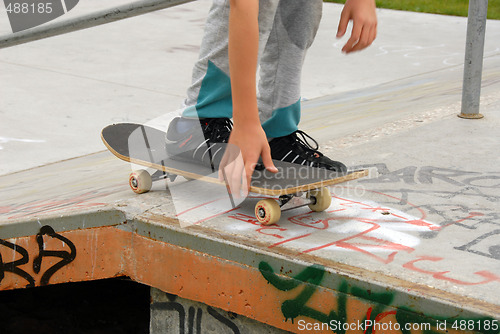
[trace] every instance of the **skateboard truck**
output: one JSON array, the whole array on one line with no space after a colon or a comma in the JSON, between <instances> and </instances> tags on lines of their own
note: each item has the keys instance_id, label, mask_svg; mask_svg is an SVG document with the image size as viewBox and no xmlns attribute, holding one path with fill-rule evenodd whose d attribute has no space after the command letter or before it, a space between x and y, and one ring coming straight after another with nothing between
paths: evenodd
<instances>
[{"instance_id":1,"label":"skateboard truck","mask_svg":"<svg viewBox=\"0 0 500 334\"><path fill-rule=\"evenodd\" d=\"M287 207L287 204L291 203L294 198L301 197L302 193L298 193L282 195L279 197L278 201L272 198L267 198L259 201L255 207L255 215L259 223L263 225L271 225L279 221L282 212L308 205L311 210L318 212L326 210L331 205L331 196L329 190L325 186L320 188L312 189L306 192L306 201L300 204Z\"/></svg>"},{"instance_id":2,"label":"skateboard truck","mask_svg":"<svg viewBox=\"0 0 500 334\"><path fill-rule=\"evenodd\" d=\"M311 204L315 204L316 203L316 199L315 197L306 199L304 203L302 196L303 193L298 193L296 194L292 194L279 196L278 200L281 211L282 212L288 211L297 208L306 206ZM301 203L291 203L293 202L297 202L293 200L298 198L302 199Z\"/></svg>"},{"instance_id":3,"label":"skateboard truck","mask_svg":"<svg viewBox=\"0 0 500 334\"><path fill-rule=\"evenodd\" d=\"M153 182L160 180L163 180L167 178L172 182L177 178L177 176L176 174L168 173L162 170L158 170L151 175L152 181Z\"/></svg>"}]
</instances>

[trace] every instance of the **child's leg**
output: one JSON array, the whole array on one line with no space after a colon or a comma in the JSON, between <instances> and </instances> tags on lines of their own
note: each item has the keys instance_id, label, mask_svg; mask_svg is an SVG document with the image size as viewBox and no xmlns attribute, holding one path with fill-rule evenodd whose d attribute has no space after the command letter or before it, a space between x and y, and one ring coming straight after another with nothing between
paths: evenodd
<instances>
[{"instance_id":1,"label":"child's leg","mask_svg":"<svg viewBox=\"0 0 500 334\"><path fill-rule=\"evenodd\" d=\"M172 156L192 162L202 163L213 168L218 165L225 148L224 143L228 142L232 126L230 119L232 115L232 99L229 73L228 52L229 0L214 0L207 19L204 36L200 50L200 56L193 69L192 84L188 90L181 117L177 117L170 123L167 133L167 151ZM264 46L272 26L279 0L261 0L259 4L259 45ZM259 56L264 51L259 50Z\"/></svg>"},{"instance_id":2,"label":"child's leg","mask_svg":"<svg viewBox=\"0 0 500 334\"><path fill-rule=\"evenodd\" d=\"M308 49L311 45L318 29L322 11L322 0L281 0L278 6L272 29L260 63L261 68L259 86L259 107L262 125L268 137L273 138L270 142L271 154L273 159L314 167L324 168L339 172L346 172L346 166L338 161L333 161L319 152L317 142L302 131L297 131L300 118L300 82L302 66Z\"/></svg>"},{"instance_id":3,"label":"child's leg","mask_svg":"<svg viewBox=\"0 0 500 334\"><path fill-rule=\"evenodd\" d=\"M183 116L195 118L214 118L231 117L232 109L231 94L229 76L229 68L227 59L228 31L228 24L229 8L228 1L214 0L209 12L204 29L204 36L201 44L199 58L193 67L192 78L192 83L187 92L187 97L184 102L184 107Z\"/></svg>"},{"instance_id":4,"label":"child's leg","mask_svg":"<svg viewBox=\"0 0 500 334\"><path fill-rule=\"evenodd\" d=\"M228 51L229 0L214 0L206 22L203 40L201 45L199 59L193 68L192 83L187 92L187 97L184 102L184 109L183 116L193 118L232 118L232 100L229 74ZM264 0L259 2L259 45L264 46L272 26L279 0ZM259 53L263 52L263 48Z\"/></svg>"},{"instance_id":5,"label":"child's leg","mask_svg":"<svg viewBox=\"0 0 500 334\"><path fill-rule=\"evenodd\" d=\"M273 26L266 44L260 64L259 99L259 108L264 129L269 137L280 137L288 135L297 130L297 126L300 120L300 81L303 62L307 51L314 39L320 22L322 11L322 0L286 0L280 1L275 16Z\"/></svg>"}]
</instances>

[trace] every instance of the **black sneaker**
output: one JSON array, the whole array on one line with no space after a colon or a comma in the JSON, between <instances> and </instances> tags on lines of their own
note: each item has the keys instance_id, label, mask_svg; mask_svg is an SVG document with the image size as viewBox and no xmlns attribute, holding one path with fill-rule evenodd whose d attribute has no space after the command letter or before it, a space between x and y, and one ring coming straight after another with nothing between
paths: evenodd
<instances>
[{"instance_id":1,"label":"black sneaker","mask_svg":"<svg viewBox=\"0 0 500 334\"><path fill-rule=\"evenodd\" d=\"M340 162L331 160L318 151L318 143L311 137L302 131L298 130L289 135L272 139L269 143L271 150L272 159L309 166L311 167L322 168L340 173L345 173L347 170L346 166ZM310 144L309 140L314 141L314 146Z\"/></svg>"},{"instance_id":2,"label":"black sneaker","mask_svg":"<svg viewBox=\"0 0 500 334\"><path fill-rule=\"evenodd\" d=\"M172 120L169 126L166 136L166 148L168 153L171 158L204 165L210 167L215 171L218 167L222 158L232 127L232 121L228 118L219 118L187 119L179 117Z\"/></svg>"}]
</instances>

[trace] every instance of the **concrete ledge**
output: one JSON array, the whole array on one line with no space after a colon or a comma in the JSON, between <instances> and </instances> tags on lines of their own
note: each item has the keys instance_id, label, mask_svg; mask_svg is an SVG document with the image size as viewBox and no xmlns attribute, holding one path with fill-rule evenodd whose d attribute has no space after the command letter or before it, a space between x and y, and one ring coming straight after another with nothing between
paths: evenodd
<instances>
[{"instance_id":1,"label":"concrete ledge","mask_svg":"<svg viewBox=\"0 0 500 334\"><path fill-rule=\"evenodd\" d=\"M383 325L416 326L427 324L436 332L440 323L460 320L491 321L499 308L471 298L465 298L399 280L370 273L358 268L350 268L331 262L327 265L303 262L278 254L264 254L253 248L201 236L197 233L184 233L184 239L192 239L189 248L143 236L129 230L139 231L145 223L129 222L125 225L100 227L56 233L50 225L43 226L37 235L2 240L2 259L15 259L21 256L20 260L4 263L4 276L0 283L1 290L123 276L128 276L136 281L182 297L238 314L292 332L303 332L300 328L319 322L339 325L343 323L357 323L375 319ZM163 239L177 237L180 232L166 225L162 231L154 231ZM213 255L213 249L218 247L233 254L230 258Z\"/></svg>"},{"instance_id":2,"label":"concrete ledge","mask_svg":"<svg viewBox=\"0 0 500 334\"><path fill-rule=\"evenodd\" d=\"M1 193L11 195L1 208L0 222L2 267L1 290L125 276L165 292L250 318L271 326L296 333L328 323L338 326L370 320L380 322L382 326L430 326L435 333L445 332L443 326L446 319L449 331L455 321L469 321L487 323L499 318L500 306L483 296L483 287L495 286L499 280L492 268L472 274L467 267L461 277L432 269L438 259L421 252L413 256L405 256L410 246L371 235L369 228L359 235L346 238L336 234L341 227L316 230L315 226L325 226L330 219L340 219L353 225L370 222L358 209L341 216L338 211L339 206L354 205L341 197L334 197L334 208L315 219L305 210L286 217L283 224L267 227L257 225L248 213L252 205L243 205L234 212L223 214L201 224L181 229L173 211L173 206L162 185L156 185L152 192L139 196L132 193L125 184L129 167L104 152L2 177ZM323 235L352 247L357 247L359 251L347 252L337 247L340 259L327 252L308 252L294 246L292 240L307 239L306 247L318 246ZM60 187L51 190L50 200L33 200L43 198L47 185L55 182L54 177L60 181ZM403 267L409 276L386 270L393 263ZM367 242L386 248L390 253L369 251ZM435 226L423 220L408 221L411 217L405 216L410 225ZM376 209L375 203L360 198L365 208ZM425 280L416 280L411 273L424 274ZM92 171L106 169L115 172L98 174ZM395 216L404 213L384 206ZM75 183L74 174L82 175L82 181ZM30 187L24 187L20 179L30 183ZM450 289L439 282L451 282ZM29 180L34 171L39 177ZM365 261L356 261L356 253ZM401 333L401 330L389 331L383 333ZM370 189L376 191L372 179ZM11 188L8 184L17 184L18 188ZM332 191L339 194L339 188Z\"/></svg>"},{"instance_id":3,"label":"concrete ledge","mask_svg":"<svg viewBox=\"0 0 500 334\"><path fill-rule=\"evenodd\" d=\"M116 210L111 209L95 210L90 210L79 212L75 214L63 215L51 217L35 218L24 220L20 219L9 221L0 225L0 239L8 239L35 235L40 232L41 226L49 226L57 233L75 230L89 229L99 227L113 226L119 224L126 223L125 215L121 212Z\"/></svg>"}]
</instances>

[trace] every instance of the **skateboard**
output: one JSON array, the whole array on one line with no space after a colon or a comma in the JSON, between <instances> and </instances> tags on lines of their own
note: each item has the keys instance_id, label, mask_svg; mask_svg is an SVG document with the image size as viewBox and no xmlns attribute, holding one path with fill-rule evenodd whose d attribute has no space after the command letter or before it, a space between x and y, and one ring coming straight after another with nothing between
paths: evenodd
<instances>
[{"instance_id":1,"label":"skateboard","mask_svg":"<svg viewBox=\"0 0 500 334\"><path fill-rule=\"evenodd\" d=\"M279 221L282 212L298 207L307 206L313 211L321 212L327 209L331 203L331 194L327 187L363 177L369 174L367 170L361 170L340 174L336 172L279 161L273 161L279 172L274 174L264 170L256 171L252 177L250 192L273 197L260 200L255 206L255 218L263 225L270 225ZM169 178L172 182L178 176L226 186L226 183L219 180L217 173L209 167L186 162L172 157L167 153L165 137L166 133L158 129L145 125L129 123L121 123L105 127L101 133L101 139L110 152L117 157L125 161L155 170L151 175L146 169L133 170L129 177L129 185L134 192L140 194L150 190L154 181ZM298 197L304 199L297 205L290 205L298 201L293 199Z\"/></svg>"}]
</instances>

